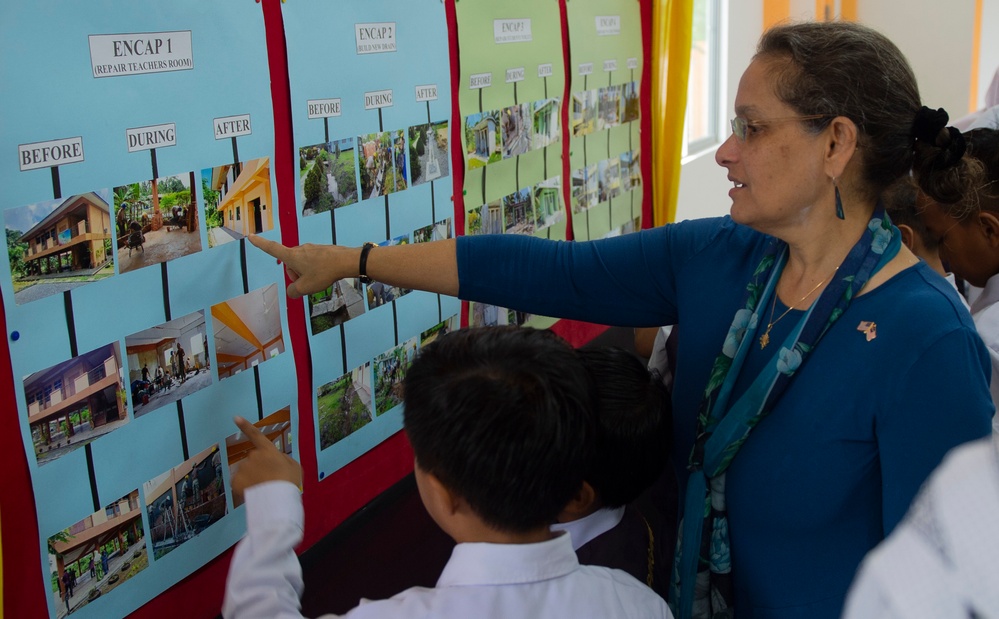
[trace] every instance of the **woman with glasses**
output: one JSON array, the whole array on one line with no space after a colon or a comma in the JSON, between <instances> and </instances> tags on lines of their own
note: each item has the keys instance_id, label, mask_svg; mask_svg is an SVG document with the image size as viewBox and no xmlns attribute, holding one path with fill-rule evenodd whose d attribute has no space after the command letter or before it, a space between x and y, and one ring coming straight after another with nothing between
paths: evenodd
<instances>
[{"instance_id":1,"label":"woman with glasses","mask_svg":"<svg viewBox=\"0 0 999 619\"><path fill-rule=\"evenodd\" d=\"M923 191L941 199L975 181L977 171L965 160L959 132L946 128L947 113L923 108L912 71L898 49L881 34L858 24L835 22L782 25L766 32L738 87L731 135L715 155L731 183L731 217L688 221L601 241L560 243L519 236L466 237L437 243L357 249L308 245L291 249L259 239L250 240L287 264L292 297L326 288L333 281L358 274L403 287L425 289L533 313L636 328L681 323L673 396L675 425L673 451L684 504L670 603L678 617L839 617L848 586L862 558L898 523L923 480L951 447L989 434L993 407L988 389L989 357L954 289L903 246L877 198L892 182L915 169Z\"/></svg>"}]
</instances>

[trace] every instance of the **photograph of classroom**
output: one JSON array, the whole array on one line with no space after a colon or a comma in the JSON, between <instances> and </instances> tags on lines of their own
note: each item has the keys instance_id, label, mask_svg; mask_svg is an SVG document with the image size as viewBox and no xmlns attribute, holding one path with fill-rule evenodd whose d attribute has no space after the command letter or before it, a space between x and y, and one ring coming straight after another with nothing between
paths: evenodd
<instances>
[{"instance_id":1,"label":"photograph of classroom","mask_svg":"<svg viewBox=\"0 0 999 619\"><path fill-rule=\"evenodd\" d=\"M65 617L101 597L108 594L149 566L141 514L139 494L137 489L47 539L48 555L51 578L51 590L54 597L57 618Z\"/></svg>"},{"instance_id":2,"label":"photograph of classroom","mask_svg":"<svg viewBox=\"0 0 999 619\"><path fill-rule=\"evenodd\" d=\"M222 303L211 306L217 371L220 380L252 368L284 352L285 348L278 298L279 288L272 284Z\"/></svg>"},{"instance_id":3,"label":"photograph of classroom","mask_svg":"<svg viewBox=\"0 0 999 619\"><path fill-rule=\"evenodd\" d=\"M205 216L209 247L215 247L250 235L265 232L274 228L274 218L269 157L263 157L234 164L227 164L202 170L202 190L205 207Z\"/></svg>"},{"instance_id":4,"label":"photograph of classroom","mask_svg":"<svg viewBox=\"0 0 999 619\"><path fill-rule=\"evenodd\" d=\"M129 370L129 389L134 417L138 417L183 398L212 384L205 317L204 311L199 311L125 337L127 366Z\"/></svg>"},{"instance_id":5,"label":"photograph of classroom","mask_svg":"<svg viewBox=\"0 0 999 619\"><path fill-rule=\"evenodd\" d=\"M110 190L99 190L71 196L64 199L50 200L4 211L5 233L15 302L20 305L114 275L114 254L112 242L112 227L109 203Z\"/></svg>"},{"instance_id":6,"label":"photograph of classroom","mask_svg":"<svg viewBox=\"0 0 999 619\"><path fill-rule=\"evenodd\" d=\"M28 418L35 456L39 465L52 461L128 423L126 408L126 392L124 387L118 343L112 343L43 370L28 375L23 382Z\"/></svg>"}]
</instances>

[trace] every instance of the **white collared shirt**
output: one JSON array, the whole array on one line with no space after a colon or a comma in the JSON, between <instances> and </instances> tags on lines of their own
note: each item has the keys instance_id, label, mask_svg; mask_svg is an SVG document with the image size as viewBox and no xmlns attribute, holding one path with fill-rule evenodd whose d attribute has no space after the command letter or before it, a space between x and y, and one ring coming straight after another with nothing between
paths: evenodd
<instances>
[{"instance_id":1,"label":"white collared shirt","mask_svg":"<svg viewBox=\"0 0 999 619\"><path fill-rule=\"evenodd\" d=\"M999 529L994 525L999 509L999 450L994 436L959 446L950 452L919 493L905 519L888 538L867 555L849 592L843 619L923 619L985 617L999 617L999 573L994 564L999 551Z\"/></svg>"},{"instance_id":2,"label":"white collared shirt","mask_svg":"<svg viewBox=\"0 0 999 619\"><path fill-rule=\"evenodd\" d=\"M626 505L616 508L602 508L584 517L574 521L554 524L550 528L553 532L564 531L568 532L571 538L573 550L577 551L584 545L617 526L623 518L626 510Z\"/></svg>"},{"instance_id":3,"label":"white collared shirt","mask_svg":"<svg viewBox=\"0 0 999 619\"><path fill-rule=\"evenodd\" d=\"M977 332L989 351L992 368L990 384L990 390L994 404L999 408L999 275L994 275L989 279L979 295L975 299L970 308ZM993 433L999 432L999 415L993 418Z\"/></svg>"},{"instance_id":4,"label":"white collared shirt","mask_svg":"<svg viewBox=\"0 0 999 619\"><path fill-rule=\"evenodd\" d=\"M646 586L624 572L601 567L579 565L567 534L536 544L461 543L456 546L434 589L414 587L386 600L364 601L344 616L353 619L431 618L438 619L547 617L573 619L580 617L637 618L672 618L666 603ZM303 514L300 495L295 485L285 482L267 482L246 490L247 534L238 544L230 566L222 615L228 619L252 618L300 618L299 598L303 588L301 568L293 548L302 540Z\"/></svg>"}]
</instances>

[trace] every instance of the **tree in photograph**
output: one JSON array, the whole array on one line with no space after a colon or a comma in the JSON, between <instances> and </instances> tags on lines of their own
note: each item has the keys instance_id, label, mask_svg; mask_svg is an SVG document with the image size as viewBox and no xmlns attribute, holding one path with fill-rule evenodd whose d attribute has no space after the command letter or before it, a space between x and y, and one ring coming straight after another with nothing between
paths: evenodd
<instances>
[{"instance_id":1,"label":"tree in photograph","mask_svg":"<svg viewBox=\"0 0 999 619\"><path fill-rule=\"evenodd\" d=\"M322 195L328 193L328 183L324 167L318 157L316 163L311 169L306 176L304 187L305 204L306 208L312 208Z\"/></svg>"},{"instance_id":2,"label":"tree in photograph","mask_svg":"<svg viewBox=\"0 0 999 619\"><path fill-rule=\"evenodd\" d=\"M217 208L219 197L219 192L212 189L211 188L207 178L202 177L202 193L205 204L205 222L208 228L212 228L221 227L223 223L221 214L218 212Z\"/></svg>"},{"instance_id":3,"label":"tree in photograph","mask_svg":"<svg viewBox=\"0 0 999 619\"><path fill-rule=\"evenodd\" d=\"M12 277L16 279L25 276L27 271L27 265L24 260L24 256L27 251L28 247L27 243L18 242L22 234L20 231L7 228L6 235L8 254Z\"/></svg>"}]
</instances>

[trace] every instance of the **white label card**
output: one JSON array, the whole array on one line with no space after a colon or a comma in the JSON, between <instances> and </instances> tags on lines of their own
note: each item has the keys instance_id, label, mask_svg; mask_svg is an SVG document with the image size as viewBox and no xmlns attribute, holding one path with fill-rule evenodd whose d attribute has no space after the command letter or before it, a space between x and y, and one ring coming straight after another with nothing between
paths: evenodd
<instances>
[{"instance_id":1,"label":"white label card","mask_svg":"<svg viewBox=\"0 0 999 619\"><path fill-rule=\"evenodd\" d=\"M92 69L95 78L188 70L194 68L191 31L172 31L168 32L137 33L102 35L89 35L89 41Z\"/></svg>"},{"instance_id":2,"label":"white label card","mask_svg":"<svg viewBox=\"0 0 999 619\"><path fill-rule=\"evenodd\" d=\"M628 58L627 61L627 68L630 69L637 69L638 67L638 59L633 57L634 58Z\"/></svg>"},{"instance_id":3,"label":"white label card","mask_svg":"<svg viewBox=\"0 0 999 619\"><path fill-rule=\"evenodd\" d=\"M134 152L176 145L176 125L173 123L159 125L126 129L126 136L128 152Z\"/></svg>"},{"instance_id":4,"label":"white label card","mask_svg":"<svg viewBox=\"0 0 999 619\"><path fill-rule=\"evenodd\" d=\"M541 78L548 77L553 75L553 65L550 63L546 63L538 65L538 77Z\"/></svg>"},{"instance_id":5,"label":"white label card","mask_svg":"<svg viewBox=\"0 0 999 619\"><path fill-rule=\"evenodd\" d=\"M612 16L595 16L597 36L613 36L620 35L621 27L621 22L619 14Z\"/></svg>"},{"instance_id":6,"label":"white label card","mask_svg":"<svg viewBox=\"0 0 999 619\"><path fill-rule=\"evenodd\" d=\"M583 76L593 74L593 63L581 63L579 66L579 75Z\"/></svg>"},{"instance_id":7,"label":"white label card","mask_svg":"<svg viewBox=\"0 0 999 619\"><path fill-rule=\"evenodd\" d=\"M18 145L18 151L20 170L24 171L84 161L82 137L75 137L34 143Z\"/></svg>"},{"instance_id":8,"label":"white label card","mask_svg":"<svg viewBox=\"0 0 999 619\"><path fill-rule=\"evenodd\" d=\"M527 19L502 19L494 20L494 43L499 44L522 42L528 42L532 40L531 21L528 17Z\"/></svg>"},{"instance_id":9,"label":"white label card","mask_svg":"<svg viewBox=\"0 0 999 619\"><path fill-rule=\"evenodd\" d=\"M245 114L214 119L214 127L215 139L223 139L248 135L252 133L249 114Z\"/></svg>"},{"instance_id":10,"label":"white label card","mask_svg":"<svg viewBox=\"0 0 999 619\"><path fill-rule=\"evenodd\" d=\"M364 96L365 108L367 110L389 107L393 106L393 91L390 89L378 91L366 92Z\"/></svg>"},{"instance_id":11,"label":"white label card","mask_svg":"<svg viewBox=\"0 0 999 619\"><path fill-rule=\"evenodd\" d=\"M525 79L525 71L524 67L518 67L520 68L508 69L506 71L506 82L510 83L522 81Z\"/></svg>"},{"instance_id":12,"label":"white label card","mask_svg":"<svg viewBox=\"0 0 999 619\"><path fill-rule=\"evenodd\" d=\"M470 76L470 89L479 89L491 86L492 73L481 73L479 74L474 74Z\"/></svg>"},{"instance_id":13,"label":"white label card","mask_svg":"<svg viewBox=\"0 0 999 619\"><path fill-rule=\"evenodd\" d=\"M605 60L603 63L603 69L605 72L609 72L617 70L617 63L616 59L612 60Z\"/></svg>"},{"instance_id":14,"label":"white label card","mask_svg":"<svg viewBox=\"0 0 999 619\"><path fill-rule=\"evenodd\" d=\"M308 119L314 119L336 117L341 115L341 98L330 98L328 99L307 100Z\"/></svg>"},{"instance_id":15,"label":"white label card","mask_svg":"<svg viewBox=\"0 0 999 619\"><path fill-rule=\"evenodd\" d=\"M362 54L396 52L396 22L381 22L379 23L369 23L355 24L355 32L356 54Z\"/></svg>"},{"instance_id":16,"label":"white label card","mask_svg":"<svg viewBox=\"0 0 999 619\"><path fill-rule=\"evenodd\" d=\"M431 84L429 85L419 85L415 87L416 99L417 102L433 101L438 99L438 88L436 84Z\"/></svg>"}]
</instances>

